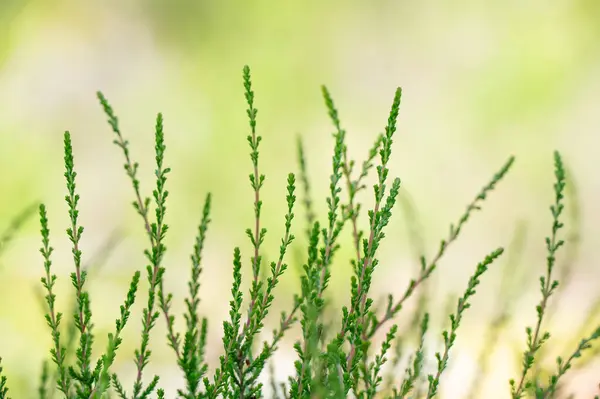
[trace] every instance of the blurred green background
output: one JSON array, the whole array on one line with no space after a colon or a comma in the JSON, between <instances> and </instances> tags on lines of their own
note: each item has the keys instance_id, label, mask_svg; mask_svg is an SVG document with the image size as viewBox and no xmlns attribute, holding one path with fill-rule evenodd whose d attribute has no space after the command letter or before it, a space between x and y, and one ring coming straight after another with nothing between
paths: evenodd
<instances>
[{"instance_id":1,"label":"blurred green background","mask_svg":"<svg viewBox=\"0 0 600 399\"><path fill-rule=\"evenodd\" d=\"M1 0L0 13L0 230L28 204L41 200L48 205L55 271L59 276L58 304L68 314L72 292L67 279L73 266L65 230L68 224L63 173L62 134L68 129L73 135L83 237L84 262L90 262L117 230L118 244L89 281L97 336L96 349L102 351L133 272L145 267L143 226L131 206L132 190L122 168L123 161L94 93L101 89L114 107L141 171L142 189L150 196L153 171L153 129L157 111L165 116L169 182L166 288L175 293L176 310L183 310L193 239L206 192L214 193L213 218L204 259L202 311L212 318L208 356L213 365L220 354L221 321L227 312L233 246L240 246L249 265L250 244L243 231L252 224L252 193L247 177L251 170L241 72L246 63L252 68L261 146L261 169L267 177L263 193L267 259L275 258L283 228L286 173L297 171L295 140L299 133L304 139L317 209L323 218L333 140L319 85L326 84L332 93L346 129L350 155L360 163L377 134L383 130L396 86L404 88L398 130L393 149L391 174L403 180L402 200L414 205L425 255L432 257L450 225L511 153L518 157L515 166L453 245L432 280L433 309L443 308L446 296L461 293L477 262L495 247L508 245L519 221L527 223L527 239L517 271L528 276L527 292L520 299L486 387L487 397L507 397L509 377L516 375L514 349L524 349L524 326L533 324L539 295L537 277L545 271L544 237L549 233L551 218L548 207L553 200L552 150L559 149L577 186L577 199L568 205L580 211L580 227L567 223L567 230L580 235L574 273L558 303L548 364L571 341L573 330L585 318L598 293L599 277L595 252L600 245L598 157L600 145L600 2L596 0L542 1L532 0L435 2L332 0L327 1L81 0ZM33 397L40 368L51 342L39 296L42 265L38 222L34 216L15 237L0 259L0 353L13 397ZM441 390L447 398L461 398L476 367L481 338L496 299L506 293L498 292L503 264L485 276L472 308L466 316ZM405 225L411 214L399 207L390 225L373 285L378 293L402 293L416 268L414 238ZM162 386L172 398L182 379L164 337L164 323L161 317L152 340L153 358L146 374L160 373ZM141 295L114 368L128 384L134 372L133 353L139 342ZM330 293L337 306L347 302L350 250L338 256ZM598 382L596 373L580 371L569 385L580 395L592 395ZM274 311L285 309L297 287L292 270L278 290ZM291 338L276 356L280 377L292 372ZM439 350L443 312L434 311L429 351ZM373 203L370 189L361 196L366 209ZM295 234L301 237L303 213L299 211ZM300 238L293 251L302 251Z\"/></svg>"}]
</instances>

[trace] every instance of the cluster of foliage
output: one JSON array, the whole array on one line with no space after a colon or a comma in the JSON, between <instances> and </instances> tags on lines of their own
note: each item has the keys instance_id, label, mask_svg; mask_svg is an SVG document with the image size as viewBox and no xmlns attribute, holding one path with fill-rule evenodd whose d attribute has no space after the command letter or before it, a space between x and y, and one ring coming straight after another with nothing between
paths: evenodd
<instances>
[{"instance_id":1,"label":"cluster of foliage","mask_svg":"<svg viewBox=\"0 0 600 399\"><path fill-rule=\"evenodd\" d=\"M425 337L429 327L429 315L422 305L417 307L411 326L419 339L417 349L408 359L404 378L398 383L394 377L401 358L401 342L410 332L400 332L397 324L390 325L416 291L422 287L475 211L514 165L512 156L471 201L432 257L421 256L418 273L398 295L389 295L382 309L375 306L370 287L379 263L379 252L401 188L401 179L387 176L402 94L400 87L395 91L387 124L360 166L348 157L346 135L330 93L322 87L323 98L334 129L334 146L327 202L327 217L319 221L314 211L302 142L298 140L299 174L306 222L303 232L307 237L299 293L294 295L291 309L283 313L270 341L256 343L274 300L274 293L289 265L285 261L293 241L297 198L295 173L288 174L283 235L277 258L264 271L263 244L267 231L262 224L262 190L265 180L260 168L259 151L262 138L257 132L257 112L249 67L242 69L250 132L247 138L252 166L249 178L253 194L254 224L246 230L252 249L250 260L252 281L245 302L242 290L242 255L239 247L233 250L233 273L229 317L223 324L223 350L217 369L210 375L206 352L209 323L199 312L203 249L211 219L211 196L207 194L191 257L191 274L188 284L189 294L185 301L185 331L177 333L172 308L173 295L163 289L165 238L170 226L165 224L168 168L164 164L166 148L162 114L157 115L155 133L155 186L150 197L144 197L138 177L138 163L131 159L128 142L122 135L117 117L102 92L97 95L114 135L114 142L123 154L125 172L133 188L133 205L148 240L144 253L146 258L147 301L141 315L141 339L133 357L137 373L128 390L112 368L141 283L142 271L135 271L103 355L93 360L94 327L87 288L88 270L82 262L80 243L85 229L79 224L77 178L70 132L64 133L64 157L69 223L67 234L72 246L74 269L71 276L75 300L66 341L61 333L64 315L56 309L55 276L52 271L52 249L45 204L39 205L44 273L41 282L45 291L46 321L52 337L50 360L44 364L38 394L40 399L58 396L70 399L175 397L159 388L159 376L147 378L144 373L151 358L150 337L161 314L166 322L168 345L172 348L186 385L175 393L179 398L258 398L267 394L279 398L373 398L382 396L397 398L432 398L438 395L442 375L446 370L459 328L483 275L505 253L503 248L493 249L478 263L449 316L450 326L442 332L443 349L435 355L433 373L426 374ZM551 334L544 330L551 298L559 286L555 271L556 257L565 242L561 237L566 175L560 154L554 153L555 178L551 233L547 239L546 272L539 278L541 295L535 325L526 329L526 346L519 375L509 383L512 399L525 397L550 398L561 392L563 376L600 335L600 327L579 342L567 357L556 359L556 371L550 372L535 367ZM349 304L341 309L337 323L326 322L327 294L334 259L340 248L340 234L345 227L351 230L353 249ZM269 371L269 363L287 331L299 321L301 334L294 346L297 356L294 373L286 382L271 380L270 389L260 382L260 377ZM368 230L360 230L361 205L356 196L367 187L364 181L374 169L376 176L373 207L367 211ZM500 306L486 342L493 342L506 319L508 304ZM20 216L0 241L0 251L26 216ZM5 376L0 378L0 399L8 398ZM385 327L387 331L377 349L375 338ZM482 356L482 368L489 363L488 356ZM475 397L479 388L474 385L470 396Z\"/></svg>"}]
</instances>

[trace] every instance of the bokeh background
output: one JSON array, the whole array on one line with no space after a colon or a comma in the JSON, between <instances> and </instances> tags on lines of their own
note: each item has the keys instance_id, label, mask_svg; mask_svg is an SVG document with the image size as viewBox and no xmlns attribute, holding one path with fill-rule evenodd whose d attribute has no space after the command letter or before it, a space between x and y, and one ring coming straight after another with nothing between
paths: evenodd
<instances>
[{"instance_id":1,"label":"bokeh background","mask_svg":"<svg viewBox=\"0 0 600 399\"><path fill-rule=\"evenodd\" d=\"M97 334L96 353L102 352L133 271L145 268L143 225L131 206L133 192L122 168L123 160L94 93L101 89L114 107L140 169L142 189L149 196L153 185L153 129L157 112L164 112L169 174L168 225L165 286L175 294L175 310L182 311L194 235L206 192L213 192L213 215L205 252L201 310L211 318L208 356L213 366L220 354L221 320L227 315L233 246L241 246L248 267L251 247L243 231L252 224L248 131L241 75L243 64L251 65L258 112L258 131L262 136L260 166L267 178L263 192L266 259L275 258L283 228L286 173L297 171L296 136L303 136L316 207L323 219L333 143L319 85L326 84L334 96L347 136L349 154L360 163L377 134L383 130L396 86L404 90L390 173L403 179L401 200L389 228L373 286L377 293L401 293L415 273L420 252L431 258L468 203L512 153L517 158L514 167L452 245L428 286L432 311L427 370L434 366L433 351L441 349L440 332L447 325L446 302L461 293L478 260L497 246L508 246L516 233L525 231L512 273L523 277L525 284L499 287L509 265L501 261L484 277L472 307L465 316L441 390L445 398L463 398L479 368L478 356L497 300L511 297L515 304L483 387L484 397L508 397L508 378L516 376L520 360L513 355L525 349L525 326L535 323L535 306L539 300L538 276L545 272L545 238L550 232L554 149L560 149L568 168L570 185L565 232L570 249L559 256L559 267L573 271L555 303L555 315L546 326L553 332L546 362L571 349L582 322L588 334L600 317L587 317L600 291L597 249L600 245L598 157L600 145L600 2L593 0L543 1L533 0L436 2L332 0L327 1L83 0L1 0L0 11L0 230L28 205L41 200L48 206L55 271L59 276L58 303L64 313L70 313L72 290L67 280L73 266L66 231L68 220L63 172L62 133L68 129L73 136L83 238L84 262L98 264L88 282ZM51 342L40 297L42 267L38 217L33 217L18 231L0 257L0 350L13 398L34 397L42 360ZM183 380L166 343L162 317L151 341L153 356L146 375L161 374L161 385L172 398ZM133 350L139 345L140 311L147 298L140 295L114 367L129 387L133 376ZM337 257L330 295L335 307L348 300L351 250L345 249ZM568 386L582 398L597 393L599 363L591 361L587 367L573 373ZM294 266L281 284L270 322L276 320L298 289ZM275 357L279 378L292 371L293 337L286 341ZM295 244L289 262L302 255L304 215L298 206ZM406 325L414 299L396 321ZM373 202L370 189L361 196L366 210ZM341 239L350 244L348 230ZM107 241L111 250L102 257Z\"/></svg>"}]
</instances>

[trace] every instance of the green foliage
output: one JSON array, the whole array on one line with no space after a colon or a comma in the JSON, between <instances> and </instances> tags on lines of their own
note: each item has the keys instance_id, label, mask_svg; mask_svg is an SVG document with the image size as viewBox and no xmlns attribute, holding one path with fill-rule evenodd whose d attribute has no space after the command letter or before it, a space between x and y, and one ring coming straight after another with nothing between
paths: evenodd
<instances>
[{"instance_id":1,"label":"green foliage","mask_svg":"<svg viewBox=\"0 0 600 399\"><path fill-rule=\"evenodd\" d=\"M410 367L406 369L406 376L402 382L399 391L395 388L393 389L395 398L402 397L406 397L415 387L415 385L421 374L423 366L424 356L423 350L424 348L425 334L427 333L429 320L429 314L425 313L421 322L420 329L420 338L418 347L412 360L409 364L412 363L412 368Z\"/></svg>"},{"instance_id":2,"label":"green foliage","mask_svg":"<svg viewBox=\"0 0 600 399\"><path fill-rule=\"evenodd\" d=\"M6 387L7 377L3 375L2 374L2 367L1 363L2 359L0 357L0 399L9 399L8 394L8 388Z\"/></svg>"},{"instance_id":3,"label":"green foliage","mask_svg":"<svg viewBox=\"0 0 600 399\"><path fill-rule=\"evenodd\" d=\"M80 249L84 228L80 225L74 156L70 132L64 133L64 158L69 226L66 232L71 244L74 270L71 274L75 303L72 322L65 342L61 335L62 313L56 309L55 276L52 271L52 255L46 205L38 205L41 228L45 317L52 337L51 359L43 364L37 396L41 399L53 398L56 389L69 399L97 399L115 397L125 399L177 397L187 399L214 398L260 398L267 394L260 377L270 371L270 396L296 399L323 398L432 398L439 395L442 376L451 359L450 351L458 339L457 333L483 274L505 252L502 247L491 252L478 264L449 318L450 326L442 332L443 351L436 353L434 373L426 375L427 360L426 336L430 328L430 314L424 309L430 302L426 294L421 298L406 332L393 323L383 335L383 327L397 317L410 297L432 275L451 243L456 241L466 224L515 163L512 156L472 200L429 260L422 254L417 275L399 295L389 294L383 311L376 306L370 286L380 263L380 252L402 188L400 178L390 179L390 162L403 90L396 88L384 132L378 136L359 169L349 156L345 131L328 88L322 87L324 102L333 126L333 154L326 201L327 215L321 219L315 211L304 146L298 138L299 177L308 242L303 250L299 293L293 295L291 309L282 312L270 339L257 343L277 294L277 288L288 267L287 255L295 239L296 175L288 173L285 198L287 207L283 220L284 230L277 257L263 270L264 244L267 230L262 223L262 189L266 180L259 163L261 137L257 130L257 113L250 69L243 67L243 83L250 129L247 139L250 148L253 225L245 231L251 245L249 260L251 277L249 293L242 292L243 255L239 246L233 249L232 285L228 319L223 323L222 354L212 376L206 356L209 322L200 312L203 255L214 204L210 193L206 195L190 258L191 264L184 315L185 330L178 333L172 308L173 297L164 287L167 224L166 216L168 193L164 122L162 114L157 115L155 129L155 185L150 196L144 196L138 176L139 164L131 159L128 142L122 134L114 111L103 93L96 93L114 134L114 142L124 155L124 168L134 195L132 203L148 241L144 252L148 298L141 315L141 336L133 357L136 371L130 394L117 374L111 371L138 293L142 272L135 270L113 330L108 335L107 346L95 362L92 355L94 335L90 297L85 284L89 275ZM550 209L553 217L551 235L545 240L548 253L545 273L540 279L542 299L537 307L537 324L527 328L527 345L518 382L511 379L511 395L515 399L530 395L536 398L555 397L568 370L600 336L600 326L580 342L566 358L559 357L546 385L531 371L540 349L551 337L542 327L551 297L559 285L553 276L558 251L565 243L559 236L567 176L559 152L555 152L555 200ZM185 384L175 393L159 389L159 376L148 377L143 374L151 359L150 339L161 313L166 324L166 343L173 351ZM353 247L349 305L343 306L338 320L331 308L327 290L344 228L350 228ZM287 382L275 380L272 359L286 333L299 321L300 334L294 344L297 358ZM365 217L366 231L361 230L361 204L358 199L373 168L376 172L372 206ZM497 340L500 329L509 316L511 304L499 303L488 336L492 346ZM403 380L397 385L396 370L402 360L404 342L412 329L418 340L414 353L408 357ZM0 241L0 252L31 211L16 219ZM8 397L7 381L0 366L0 399ZM471 396L478 394L479 381L471 387ZM503 290L515 283L503 278ZM482 355L481 364L488 364L487 352ZM509 248L522 247L521 238Z\"/></svg>"},{"instance_id":4,"label":"green foliage","mask_svg":"<svg viewBox=\"0 0 600 399\"><path fill-rule=\"evenodd\" d=\"M542 332L542 323L547 310L550 297L554 294L559 285L559 281L554 279L552 273L555 267L557 250L564 245L565 241L558 238L558 232L565 226L560 220L564 207L563 201L566 182L566 174L560 154L555 151L554 156L556 182L554 183L555 202L550 208L553 220L551 230L551 236L546 238L547 257L546 268L546 274L540 277L540 289L542 296L540 303L536 306L537 323L534 328L526 327L527 341L527 349L524 353L522 364L523 368L518 385L514 380L510 380L512 398L517 399L522 397L525 391L533 390L536 398L546 398L555 394L559 378L564 375L570 367L573 360L580 357L583 350L591 348L591 343L600 337L600 327L587 338L581 340L576 349L566 362L561 357L557 358L558 371L550 377L548 388L541 387L534 379L527 379L528 371L532 368L535 361L535 356L540 349L550 338L550 332Z\"/></svg>"},{"instance_id":5,"label":"green foliage","mask_svg":"<svg viewBox=\"0 0 600 399\"><path fill-rule=\"evenodd\" d=\"M45 297L48 308L48 312L45 317L48 325L50 327L54 346L50 351L52 360L57 365L57 375L56 384L57 388L67 396L71 391L71 380L66 371L65 359L66 353L66 348L61 346L59 326L62 319L62 313L55 311L55 296L53 289L57 279L56 275L51 273L51 268L52 262L50 257L54 249L50 246L48 222L45 205L41 204L39 209L42 240L43 245L40 251L44 259L45 276L40 279L47 292Z\"/></svg>"},{"instance_id":6,"label":"green foliage","mask_svg":"<svg viewBox=\"0 0 600 399\"><path fill-rule=\"evenodd\" d=\"M478 264L475 273L470 279L466 290L462 297L459 298L455 313L450 315L451 327L450 331L443 331L444 349L443 356L436 352L437 366L437 374L428 376L429 386L427 399L432 398L437 394L441 375L446 368L449 357L449 352L456 339L456 333L460 324L464 311L470 307L468 299L476 293L475 288L479 283L481 275L487 271L489 266L504 252L503 248L499 248L488 255L482 262Z\"/></svg>"}]
</instances>

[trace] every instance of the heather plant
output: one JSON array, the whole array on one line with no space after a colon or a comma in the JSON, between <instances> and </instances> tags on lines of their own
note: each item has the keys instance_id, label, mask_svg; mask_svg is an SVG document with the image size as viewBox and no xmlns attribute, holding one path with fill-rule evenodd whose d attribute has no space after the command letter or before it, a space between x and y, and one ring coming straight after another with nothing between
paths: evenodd
<instances>
[{"instance_id":1,"label":"heather plant","mask_svg":"<svg viewBox=\"0 0 600 399\"><path fill-rule=\"evenodd\" d=\"M252 246L248 262L251 272L249 293L242 292L242 271L246 258L239 247L233 249L229 314L222 326L222 352L216 369L211 374L206 356L209 329L220 330L200 314L203 251L211 222L212 196L207 193L191 254L187 296L184 300L184 331L178 331L172 305L174 296L165 290L164 277L167 270L165 238L170 226L166 224L169 168L165 162L166 146L163 115L157 114L155 128L155 184L149 197L144 195L138 175L139 164L131 158L129 142L125 139L113 108L102 93L96 94L113 133L113 141L123 155L125 173L133 189L132 205L148 242L145 249L145 280L140 269L133 274L119 314L100 357L93 358L95 333L87 284L91 265L104 263L105 259L86 262L81 250L84 228L79 221L77 174L70 132L64 132L64 163L69 226L66 232L70 241L74 268L71 277L74 303L65 328L65 318L56 305L56 276L52 270L53 251L45 204L37 206L41 228L45 319L52 339L49 362L43 364L37 396L42 399L58 396L71 399L175 397L184 398L257 398L269 395L275 398L433 398L440 395L440 387L462 324L483 276L506 252L501 246L492 250L476 265L463 293L452 304L448 325L441 333L443 347L428 360L426 337L432 326L427 308L432 302L425 286L451 244L457 240L463 228L513 166L515 158L511 156L474 197L430 258L419 243L413 245L419 258L417 273L402 292L389 294L379 307L370 286L381 262L380 252L402 188L401 179L391 178L389 167L403 92L396 88L386 125L360 164L350 159L340 115L326 86L321 92L332 124L334 144L327 199L327 214L322 218L315 212L303 143L298 138L299 190L295 173L288 173L285 195L286 211L283 217L283 234L276 259L266 265L264 245L267 231L263 223L263 188L267 181L260 166L260 136L250 70L246 65L243 70L243 84L250 130L247 136L251 168L249 181L253 196L247 205L253 209L253 224L244 231ZM546 240L547 254L545 274L539 278L541 295L535 325L526 329L526 349L522 356L520 374L506 387L513 399L525 397L552 398L559 394L564 376L600 336L600 327L588 334L564 357L557 357L555 370L541 374L534 366L550 338L545 326L559 282L555 277L557 255L564 244L561 234L567 176L560 153L554 152L555 178L551 233ZM290 260L290 254L298 230L307 237L301 260L300 291L292 297L291 309L282 312L270 339L258 342ZM159 376L148 375L146 368L152 358L150 339L156 340L154 328L161 319L166 325L166 344L172 349L185 384L174 393L161 390ZM141 286L148 295L139 319L141 336L133 355L135 378L129 385L112 370L126 328L132 328L132 310ZM340 237L345 228L350 230L352 250L349 303L338 310L331 308L329 284L342 242ZM497 305L485 343L494 346L515 302L511 298L524 288L523 279L513 281L514 268L505 271L500 289L516 290ZM286 334L296 323L301 331L294 344L297 357L292 375L285 382L274 379L274 355ZM392 323L418 289L421 293L406 330ZM367 190L366 179L374 172L375 182L372 193L373 206L364 213L358 195ZM508 249L507 267L514 267L522 246L521 228ZM0 363L0 399L8 398L7 382ZM485 373L477 375L469 395L476 398ZM415 351L405 357L406 342L411 337L418 339ZM298 228L297 201L303 205L304 225ZM488 365L490 353L483 351L480 364ZM115 242L110 240L100 254L109 253ZM261 377L270 373L269 388L263 385ZM400 365L406 365L403 379L397 378ZM368 221L366 230L361 230L361 217ZM7 239L0 240L0 252ZM337 321L328 316L339 314Z\"/></svg>"}]
</instances>

